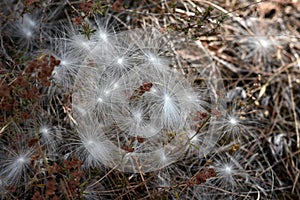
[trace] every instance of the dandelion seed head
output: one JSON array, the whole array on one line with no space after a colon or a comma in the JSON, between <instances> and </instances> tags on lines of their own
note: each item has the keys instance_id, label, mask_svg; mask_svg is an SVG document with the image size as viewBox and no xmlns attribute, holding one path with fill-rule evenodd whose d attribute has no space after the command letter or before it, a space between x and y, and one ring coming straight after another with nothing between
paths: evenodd
<instances>
[{"instance_id":1,"label":"dandelion seed head","mask_svg":"<svg viewBox=\"0 0 300 200\"><path fill-rule=\"evenodd\" d=\"M33 32L29 29L27 28L23 28L22 30L26 38L29 39L33 36Z\"/></svg>"},{"instance_id":2,"label":"dandelion seed head","mask_svg":"<svg viewBox=\"0 0 300 200\"><path fill-rule=\"evenodd\" d=\"M123 64L124 60L123 58L118 58L117 61L118 64L121 65Z\"/></svg>"},{"instance_id":3,"label":"dandelion seed head","mask_svg":"<svg viewBox=\"0 0 300 200\"><path fill-rule=\"evenodd\" d=\"M26 161L24 157L22 156L20 156L17 160L18 163L25 163Z\"/></svg>"},{"instance_id":4,"label":"dandelion seed head","mask_svg":"<svg viewBox=\"0 0 300 200\"><path fill-rule=\"evenodd\" d=\"M236 118L232 117L229 119L230 124L234 126L238 124L238 120L237 122Z\"/></svg>"},{"instance_id":5,"label":"dandelion seed head","mask_svg":"<svg viewBox=\"0 0 300 200\"><path fill-rule=\"evenodd\" d=\"M85 143L89 146L90 146L94 144L94 141L90 140L89 140Z\"/></svg>"},{"instance_id":6,"label":"dandelion seed head","mask_svg":"<svg viewBox=\"0 0 300 200\"><path fill-rule=\"evenodd\" d=\"M224 172L227 174L231 174L232 172L232 167L228 165L225 165L224 168Z\"/></svg>"},{"instance_id":7,"label":"dandelion seed head","mask_svg":"<svg viewBox=\"0 0 300 200\"><path fill-rule=\"evenodd\" d=\"M103 121L106 131L102 139L95 132L94 143L88 141L84 143L80 142L81 148L76 154L84 154L83 158L88 166L95 166L101 163L105 165L112 162L108 157L113 157L113 162L122 162L121 170L137 172L137 167L131 159L137 159L144 165L139 168L146 172L162 168L172 163L186 150L190 143L195 148L192 153L198 152L198 145L200 147L203 136L195 136L192 132L189 142L186 131L193 127L195 112L203 111L201 98L195 85L180 74L173 67L174 73L171 69L168 57L164 56L165 51L161 51L163 41L152 41L152 35L148 39L135 34L133 35L129 32L116 39L113 34L108 34L98 29L96 34L92 36L90 40L97 39L97 46L92 51L94 57L92 69L88 68L78 72L83 74L76 77L83 79L78 81L84 89L73 95L77 102L83 105L83 109L87 108L87 114L96 114L96 121ZM109 133L115 125L120 133L120 137ZM129 152L123 147L131 142L134 152ZM92 125L87 122L79 126L86 128ZM90 131L82 130L85 136L91 134ZM111 48L107 51L103 49L103 45ZM111 147L111 139L116 147ZM90 79L84 80L88 73ZM105 39L113 43L106 44ZM137 138L133 142L131 138ZM123 155L129 158L124 159ZM117 46L115 42L120 42ZM158 146L162 148L157 150Z\"/></svg>"},{"instance_id":8,"label":"dandelion seed head","mask_svg":"<svg viewBox=\"0 0 300 200\"><path fill-rule=\"evenodd\" d=\"M154 88L156 87L152 87L150 90L151 93L156 93L157 91L158 90Z\"/></svg>"},{"instance_id":9,"label":"dandelion seed head","mask_svg":"<svg viewBox=\"0 0 300 200\"><path fill-rule=\"evenodd\" d=\"M49 134L49 128L46 126L41 126L39 130L40 133L48 135L46 134Z\"/></svg>"},{"instance_id":10,"label":"dandelion seed head","mask_svg":"<svg viewBox=\"0 0 300 200\"><path fill-rule=\"evenodd\" d=\"M107 42L108 41L108 37L106 33L104 32L100 32L99 36L101 40L104 40L102 41Z\"/></svg>"},{"instance_id":11,"label":"dandelion seed head","mask_svg":"<svg viewBox=\"0 0 300 200\"><path fill-rule=\"evenodd\" d=\"M100 97L98 97L97 100L98 103L102 103L103 101L104 100Z\"/></svg>"},{"instance_id":12,"label":"dandelion seed head","mask_svg":"<svg viewBox=\"0 0 300 200\"><path fill-rule=\"evenodd\" d=\"M149 61L154 62L158 59L152 54L148 55L148 57Z\"/></svg>"},{"instance_id":13,"label":"dandelion seed head","mask_svg":"<svg viewBox=\"0 0 300 200\"><path fill-rule=\"evenodd\" d=\"M69 64L68 61L65 60L61 60L60 65L67 66Z\"/></svg>"},{"instance_id":14,"label":"dandelion seed head","mask_svg":"<svg viewBox=\"0 0 300 200\"><path fill-rule=\"evenodd\" d=\"M255 43L259 46L265 48L269 48L270 47L272 43L271 42L268 38L264 37L260 37L256 38L257 40Z\"/></svg>"},{"instance_id":15,"label":"dandelion seed head","mask_svg":"<svg viewBox=\"0 0 300 200\"><path fill-rule=\"evenodd\" d=\"M154 66L160 66L161 64L161 60L159 59L160 58L151 53L147 54L146 57L147 61L153 65Z\"/></svg>"},{"instance_id":16,"label":"dandelion seed head","mask_svg":"<svg viewBox=\"0 0 300 200\"><path fill-rule=\"evenodd\" d=\"M135 121L138 123L142 122L142 113L140 112L135 112L133 115Z\"/></svg>"},{"instance_id":17,"label":"dandelion seed head","mask_svg":"<svg viewBox=\"0 0 300 200\"><path fill-rule=\"evenodd\" d=\"M113 86L113 89L117 89L119 86L118 82L117 84L116 82Z\"/></svg>"},{"instance_id":18,"label":"dandelion seed head","mask_svg":"<svg viewBox=\"0 0 300 200\"><path fill-rule=\"evenodd\" d=\"M166 104L171 102L172 101L169 95L167 94L165 94L164 99L164 100Z\"/></svg>"},{"instance_id":19,"label":"dandelion seed head","mask_svg":"<svg viewBox=\"0 0 300 200\"><path fill-rule=\"evenodd\" d=\"M89 49L89 45L88 42L82 41L81 40L80 45L86 49Z\"/></svg>"}]
</instances>

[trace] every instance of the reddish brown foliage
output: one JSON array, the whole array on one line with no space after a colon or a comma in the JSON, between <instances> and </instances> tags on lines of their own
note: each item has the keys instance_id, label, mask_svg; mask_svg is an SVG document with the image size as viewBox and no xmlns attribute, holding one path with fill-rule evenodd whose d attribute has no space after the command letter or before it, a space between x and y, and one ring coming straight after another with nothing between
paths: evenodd
<instances>
[{"instance_id":1,"label":"reddish brown foliage","mask_svg":"<svg viewBox=\"0 0 300 200\"><path fill-rule=\"evenodd\" d=\"M212 168L204 168L197 172L197 173L194 178L193 178L189 181L189 185L193 185L197 184L198 185L206 182L208 178L216 177L217 175L214 169Z\"/></svg>"},{"instance_id":2,"label":"reddish brown foliage","mask_svg":"<svg viewBox=\"0 0 300 200\"><path fill-rule=\"evenodd\" d=\"M138 90L134 92L134 94L128 99L133 100L137 98L142 96L145 92L149 92L153 85L153 83L149 82L144 82L146 83L142 83L144 84L140 86Z\"/></svg>"},{"instance_id":3,"label":"reddish brown foliage","mask_svg":"<svg viewBox=\"0 0 300 200\"><path fill-rule=\"evenodd\" d=\"M48 86L50 85L50 78L55 67L60 64L60 61L55 59L53 56L42 56L41 58L35 59L28 64L25 68L23 72L18 72L14 77L6 76L4 80L0 84L0 97L1 95L0 104L0 109L6 113L1 113L2 115L16 117L22 119L28 119L30 116L30 112L32 106L39 101L43 94L39 91L39 87Z\"/></svg>"}]
</instances>

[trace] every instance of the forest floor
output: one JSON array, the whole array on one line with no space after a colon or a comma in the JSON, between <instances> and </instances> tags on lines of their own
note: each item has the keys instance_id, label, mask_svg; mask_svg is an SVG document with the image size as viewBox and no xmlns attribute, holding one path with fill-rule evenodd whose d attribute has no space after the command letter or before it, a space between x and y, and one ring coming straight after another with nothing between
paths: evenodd
<instances>
[{"instance_id":1,"label":"forest floor","mask_svg":"<svg viewBox=\"0 0 300 200\"><path fill-rule=\"evenodd\" d=\"M300 199L300 0L268 0L264 1L230 0L149 0L133 1L129 0L83 1L17 1L4 0L0 5L0 32L1 36L0 61L0 149L0 194L3 199L291 199ZM171 57L171 67L195 85L207 88L210 95L209 103L217 102L221 105L208 107L207 112L199 113L200 123L194 136L201 135L199 130L203 128L204 135L218 135L212 149L200 150L207 144L193 142L193 138L188 139L194 150L189 150L175 160L158 168L153 162L157 169L144 172L142 165L135 168L133 173L102 165L105 161L93 157L95 153L84 144L84 155L78 155L79 150L68 149L74 142L68 146L69 137L76 137L75 128L78 122L74 114L74 90L69 90L74 82L71 70L59 77L52 72L63 64L56 49L46 50L58 38L70 33L85 36L91 41L94 33L98 30L91 21L104 21L110 19L106 28L114 27L115 34L122 36L121 31L142 29L148 31L155 29L169 40L168 52L161 52L164 56ZM139 98L148 93L154 83L138 85L130 100ZM133 144L140 143L147 143L147 139L137 137L135 141L126 141L131 144L121 148L130 153L135 151ZM179 132L162 130L162 135L167 134L167 140L162 144L174 142ZM31 22L40 24L34 32L26 32L22 25ZM73 46L70 51L75 60L83 52L75 52ZM115 125L114 134L118 134L122 126ZM164 48L158 41L153 48ZM32 21L24 16L34 16ZM88 65L99 65L91 61ZM31 39L32 34L38 35ZM77 32L72 32L74 26ZM78 139L78 143L84 143Z\"/></svg>"}]
</instances>

